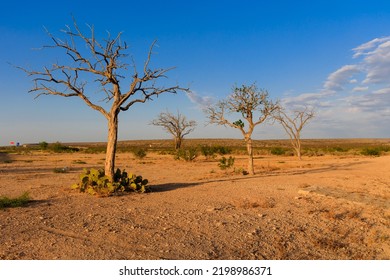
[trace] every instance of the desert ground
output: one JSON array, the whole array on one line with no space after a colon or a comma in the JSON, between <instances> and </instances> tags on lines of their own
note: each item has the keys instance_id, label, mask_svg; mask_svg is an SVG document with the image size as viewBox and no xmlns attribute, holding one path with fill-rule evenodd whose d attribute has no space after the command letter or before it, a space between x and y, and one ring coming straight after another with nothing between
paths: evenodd
<instances>
[{"instance_id":1,"label":"desert ground","mask_svg":"<svg viewBox=\"0 0 390 280\"><path fill-rule=\"evenodd\" d=\"M131 152L117 153L117 166L148 179L151 192L144 194L133 193L102 198L72 190L70 186L76 182L83 168L100 167L104 165L104 153L54 153L46 151L33 151L24 153L0 153L0 196L16 197L27 191L33 200L25 207L0 209L0 259L231 259L390 259L390 154L377 157L359 155L327 154L319 156L304 156L302 163L293 156L255 155L255 176L244 175L231 169L221 170L218 166L218 158L210 159L200 156L191 162L175 160L172 155L150 151L144 159L136 159ZM235 170L246 167L247 159L245 154L236 154L235 159ZM52 172L62 168L67 171L63 173Z\"/></svg>"}]
</instances>

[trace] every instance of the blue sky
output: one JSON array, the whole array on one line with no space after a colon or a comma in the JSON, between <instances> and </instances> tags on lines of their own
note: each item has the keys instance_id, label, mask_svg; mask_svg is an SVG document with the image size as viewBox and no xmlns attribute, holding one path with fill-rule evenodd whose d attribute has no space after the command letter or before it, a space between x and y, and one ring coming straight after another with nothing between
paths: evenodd
<instances>
[{"instance_id":1,"label":"blue sky","mask_svg":"<svg viewBox=\"0 0 390 280\"><path fill-rule=\"evenodd\" d=\"M258 87L267 89L272 99L279 100L288 108L304 105L315 107L316 117L303 131L303 138L390 137L389 123L390 119L390 1L247 1L243 0L237 1L85 1L80 0L58 2L48 1L8 1L2 4L0 11L0 145L6 145L11 141L26 143L36 142L105 141L107 131L105 117L88 107L79 98L66 98L54 96L42 96L36 99L27 91L33 87L32 79L12 65L35 69L41 69L63 58L63 54L39 47L51 43L43 27L58 37L63 36L60 31L67 25L72 25L72 14L82 29L88 31L85 24L93 25L99 38L104 38L107 30L112 34L123 32L122 38L131 47L128 51L140 68L145 60L148 49L153 40L158 39L158 45L152 58L153 65L157 67L177 67L169 73L167 83L190 88L194 94L163 95L148 104L137 104L128 111L120 114L119 140L134 139L170 138L162 129L147 124L163 110L175 112L179 110L189 118L198 121L198 128L188 137L201 138L241 138L240 132L228 127L205 126L206 119L201 109L204 102L216 101L229 96L233 85L257 83ZM257 127L253 135L254 139L286 138L283 129L277 125L264 124Z\"/></svg>"}]
</instances>

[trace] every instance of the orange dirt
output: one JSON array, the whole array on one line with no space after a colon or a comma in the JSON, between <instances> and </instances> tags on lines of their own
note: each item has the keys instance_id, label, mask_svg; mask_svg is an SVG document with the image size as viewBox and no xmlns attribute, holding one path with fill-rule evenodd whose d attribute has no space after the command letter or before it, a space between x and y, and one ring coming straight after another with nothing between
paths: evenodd
<instances>
[{"instance_id":1,"label":"orange dirt","mask_svg":"<svg viewBox=\"0 0 390 280\"><path fill-rule=\"evenodd\" d=\"M194 162L175 161L171 155L148 154L143 160L137 160L129 153L120 153L117 157L117 166L148 179L153 192L146 194L130 194L105 198L99 198L71 190L70 186L78 180L78 175L83 168L103 166L104 154L53 154L36 152L24 155L0 155L0 195L15 197L28 190L33 200L27 207L0 210L0 259L390 259L390 156L374 157L350 156L346 157L330 156L304 158L302 163L291 157L268 156L255 158L255 176L248 176L218 169L218 160L206 160L201 157ZM235 168L245 167L247 161L245 156L236 156ZM69 173L54 173L52 169L68 167ZM87 162L82 164L75 161Z\"/></svg>"}]
</instances>

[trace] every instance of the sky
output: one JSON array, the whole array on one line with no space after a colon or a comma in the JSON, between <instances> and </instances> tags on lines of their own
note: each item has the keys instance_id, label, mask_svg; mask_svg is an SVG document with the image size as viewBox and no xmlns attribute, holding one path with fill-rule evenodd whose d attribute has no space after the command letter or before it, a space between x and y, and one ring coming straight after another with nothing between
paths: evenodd
<instances>
[{"instance_id":1,"label":"sky","mask_svg":"<svg viewBox=\"0 0 390 280\"><path fill-rule=\"evenodd\" d=\"M67 1L9 1L2 3L0 11L0 146L7 145L12 141L20 143L106 141L107 135L106 119L76 97L43 96L37 97L28 91L34 87L31 77L16 67L39 70L54 63L65 61L66 55L59 50L41 47L52 44L46 30L59 39L67 39L61 30L73 24L73 17L84 33L89 34L88 26L94 26L97 40L104 40L108 33L115 35L122 31L121 39L128 44L129 63L133 61L141 70L152 41L158 40L151 59L151 66L158 68L176 67L168 72L163 84L189 87L192 93L164 94L145 104L137 104L119 115L119 140L144 139L165 139L171 137L166 132L149 124L159 113L167 110L174 113L179 111L189 119L197 122L197 128L187 137L192 138L242 138L241 132L232 128L207 124L207 119L202 109L204 105L228 98L233 86L256 84L259 88L267 90L271 99L280 101L287 110L305 106L314 108L316 115L302 131L302 138L390 138L389 122L390 118L390 1L329 0L323 1L225 1L202 0L194 1ZM287 137L281 126L269 122L258 125L253 133L253 139L282 139ZM98 100L100 94L96 88L89 94ZM126 78L122 87L128 87ZM238 117L233 115L229 119L233 121Z\"/></svg>"}]
</instances>

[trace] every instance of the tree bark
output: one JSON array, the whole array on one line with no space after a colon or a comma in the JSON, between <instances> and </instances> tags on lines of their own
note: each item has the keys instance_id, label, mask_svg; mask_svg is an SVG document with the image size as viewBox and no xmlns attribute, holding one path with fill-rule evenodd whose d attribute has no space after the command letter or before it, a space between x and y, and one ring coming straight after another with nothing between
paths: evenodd
<instances>
[{"instance_id":1,"label":"tree bark","mask_svg":"<svg viewBox=\"0 0 390 280\"><path fill-rule=\"evenodd\" d=\"M296 148L297 156L299 160L302 160L301 149L300 139L297 139Z\"/></svg>"},{"instance_id":2,"label":"tree bark","mask_svg":"<svg viewBox=\"0 0 390 280\"><path fill-rule=\"evenodd\" d=\"M108 120L108 130L107 147L106 151L105 168L105 175L108 176L109 180L113 183L115 170L114 171L115 165L115 159L117 142L118 128L118 114L111 114Z\"/></svg>"},{"instance_id":3,"label":"tree bark","mask_svg":"<svg viewBox=\"0 0 390 280\"><path fill-rule=\"evenodd\" d=\"M246 137L248 138L245 138L249 160L248 161L248 172L252 175L254 175L254 165L253 156L252 139L250 137Z\"/></svg>"},{"instance_id":4,"label":"tree bark","mask_svg":"<svg viewBox=\"0 0 390 280\"><path fill-rule=\"evenodd\" d=\"M175 149L177 150L181 148L182 139L178 136L176 136L175 139Z\"/></svg>"},{"instance_id":5,"label":"tree bark","mask_svg":"<svg viewBox=\"0 0 390 280\"><path fill-rule=\"evenodd\" d=\"M297 156L299 160L302 160L301 151L301 149L300 148L296 148L296 150Z\"/></svg>"}]
</instances>

